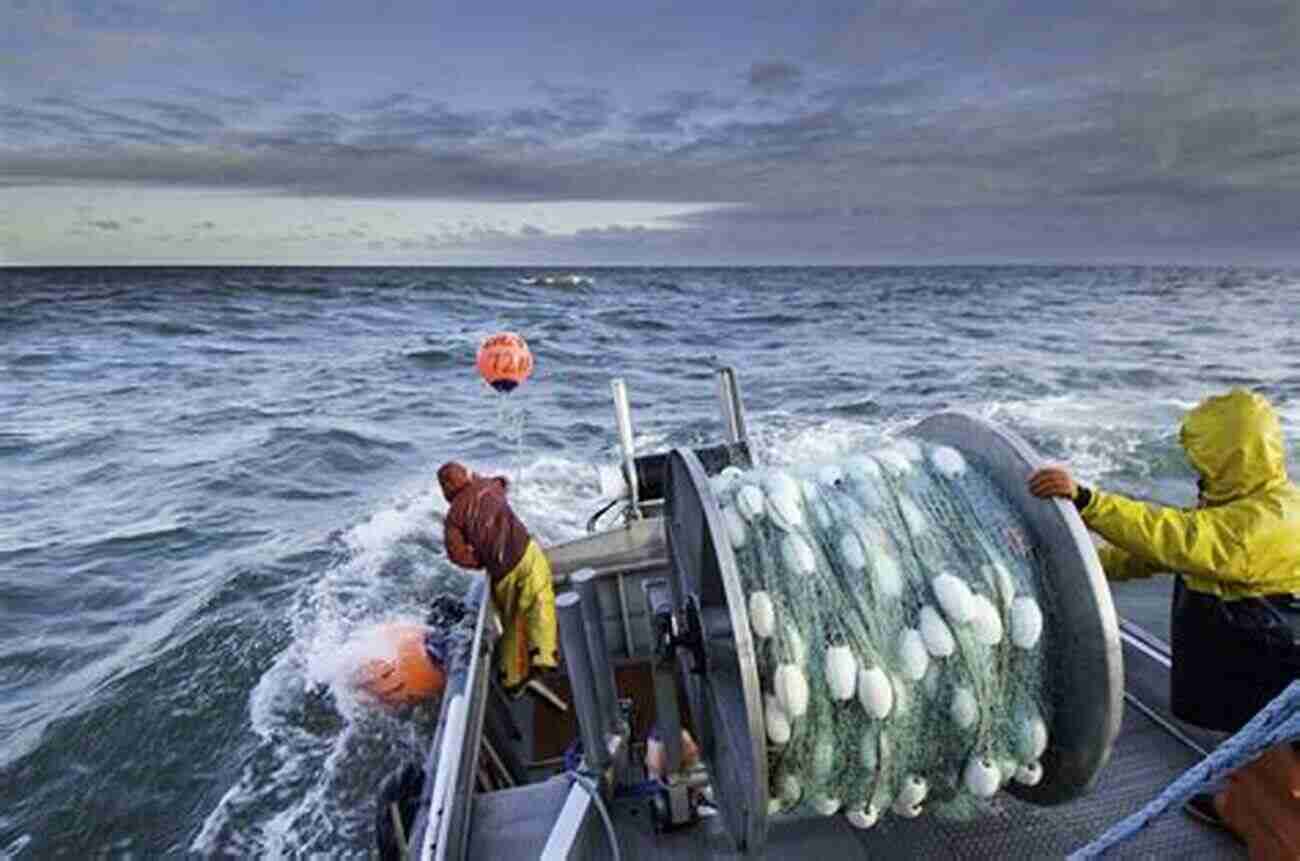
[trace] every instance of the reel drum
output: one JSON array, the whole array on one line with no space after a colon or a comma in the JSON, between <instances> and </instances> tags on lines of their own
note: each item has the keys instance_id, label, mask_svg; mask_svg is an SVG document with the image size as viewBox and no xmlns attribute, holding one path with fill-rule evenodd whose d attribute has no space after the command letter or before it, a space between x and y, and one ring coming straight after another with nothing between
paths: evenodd
<instances>
[{"instance_id":1,"label":"reel drum","mask_svg":"<svg viewBox=\"0 0 1300 861\"><path fill-rule=\"evenodd\" d=\"M1066 502L1037 500L1028 493L1025 479L1042 460L1024 440L982 419L960 412L933 415L910 430L907 435L928 443L951 446L980 468L1009 500L1028 531L1032 549L1040 561L1045 590L1054 598L1048 670L1051 678L1052 721L1041 781L1033 787L1011 783L1007 791L1034 804L1056 804L1076 798L1090 789L1108 758L1123 716L1123 672L1118 628L1112 601L1095 551L1079 515ZM762 692L744 590L719 506L699 457L686 448L672 451L666 468L666 536L672 570L671 582L678 625L693 642L703 664L688 671L681 660L689 708L713 780L714 798L729 834L742 851L761 849L766 839L769 782Z\"/></svg>"}]
</instances>

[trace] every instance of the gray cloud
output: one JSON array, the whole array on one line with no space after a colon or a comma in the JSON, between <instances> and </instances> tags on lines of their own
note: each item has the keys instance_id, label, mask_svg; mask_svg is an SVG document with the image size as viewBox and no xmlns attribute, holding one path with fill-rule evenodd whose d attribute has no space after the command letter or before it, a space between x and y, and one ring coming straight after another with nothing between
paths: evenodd
<instances>
[{"instance_id":1,"label":"gray cloud","mask_svg":"<svg viewBox=\"0 0 1300 861\"><path fill-rule=\"evenodd\" d=\"M542 82L533 87L543 98L541 104L517 108L508 111L491 127L494 134L516 137L532 142L551 142L557 140L570 140L605 130L610 127L616 112L612 97L604 89L561 87Z\"/></svg>"},{"instance_id":2,"label":"gray cloud","mask_svg":"<svg viewBox=\"0 0 1300 861\"><path fill-rule=\"evenodd\" d=\"M122 224L120 221L107 219L101 219L88 222L89 226L104 231L118 231L122 229Z\"/></svg>"},{"instance_id":3,"label":"gray cloud","mask_svg":"<svg viewBox=\"0 0 1300 861\"><path fill-rule=\"evenodd\" d=\"M683 131L682 121L684 116L682 112L670 110L643 112L632 119L633 129L639 133L648 134L668 134L679 133Z\"/></svg>"},{"instance_id":4,"label":"gray cloud","mask_svg":"<svg viewBox=\"0 0 1300 861\"><path fill-rule=\"evenodd\" d=\"M487 119L482 115L451 110L444 104L424 100L408 99L399 104L387 106L375 111L360 115L355 124L358 133L351 139L353 143L363 146L407 146L425 144L433 144L471 139L483 133L489 126ZM336 123L330 130L337 132L342 126Z\"/></svg>"},{"instance_id":5,"label":"gray cloud","mask_svg":"<svg viewBox=\"0 0 1300 861\"><path fill-rule=\"evenodd\" d=\"M798 87L801 81L802 73L798 66L782 61L764 61L753 63L748 72L747 79L750 86L760 90L769 92L790 90Z\"/></svg>"},{"instance_id":6,"label":"gray cloud","mask_svg":"<svg viewBox=\"0 0 1300 861\"><path fill-rule=\"evenodd\" d=\"M686 133L690 124L703 122L707 117L726 113L737 106L737 100L722 98L712 92L693 90L676 90L665 94L661 99L661 106L652 110L637 112L630 115L629 122L632 131L640 134L657 135L678 135Z\"/></svg>"},{"instance_id":7,"label":"gray cloud","mask_svg":"<svg viewBox=\"0 0 1300 861\"><path fill-rule=\"evenodd\" d=\"M209 130L221 128L226 124L221 118L210 112L185 104L154 99L133 98L119 100L118 104L128 107L138 107L155 116L160 120L190 130Z\"/></svg>"}]
</instances>

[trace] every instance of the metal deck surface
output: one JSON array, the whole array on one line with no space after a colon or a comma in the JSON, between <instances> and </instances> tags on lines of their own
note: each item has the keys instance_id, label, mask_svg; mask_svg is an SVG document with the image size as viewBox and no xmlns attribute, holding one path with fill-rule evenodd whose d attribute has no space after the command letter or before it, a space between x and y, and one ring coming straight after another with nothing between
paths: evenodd
<instances>
[{"instance_id":1,"label":"metal deck surface","mask_svg":"<svg viewBox=\"0 0 1300 861\"><path fill-rule=\"evenodd\" d=\"M473 811L466 855L470 859L504 859L508 861L524 861L538 857L563 806L571 784L567 778L557 777L543 782L476 796Z\"/></svg>"},{"instance_id":2,"label":"metal deck surface","mask_svg":"<svg viewBox=\"0 0 1300 861\"><path fill-rule=\"evenodd\" d=\"M719 822L708 819L693 829L656 836L643 803L616 803L613 812L623 858L632 861L639 859L818 859L828 861L856 858L934 859L1057 859L1084 845L1110 825L1142 807L1199 758L1142 713L1129 706L1112 757L1093 792L1085 798L1059 806L1037 808L1000 793L987 815L967 823L946 822L932 815L909 821L891 817L870 831L855 831L841 816L772 823L765 853L743 856L734 851ZM1223 831L1204 826L1177 812L1168 815L1106 857L1142 859L1246 859L1245 848Z\"/></svg>"},{"instance_id":3,"label":"metal deck surface","mask_svg":"<svg viewBox=\"0 0 1300 861\"><path fill-rule=\"evenodd\" d=\"M1057 859L1082 846L1122 818L1138 810L1200 758L1197 752L1170 734L1156 719L1174 723L1167 710L1167 679L1157 657L1126 642L1124 650L1129 693L1156 716L1155 720L1131 702L1126 705L1122 727L1111 757L1094 790L1087 797L1065 805L1038 808L1000 793L986 815L969 822L949 822L932 815L911 821L890 817L870 831L854 831L842 817L774 821L763 853L739 855L716 817L676 833L655 834L644 801L616 801L610 806L623 859L729 859L815 859L833 861L860 858L938 859ZM468 858L504 858L516 861L536 857L555 822L570 784L562 777L514 790L475 796ZM1245 848L1225 832L1199 824L1179 812L1171 812L1106 857L1141 859L1246 859ZM588 837L589 857L612 857L602 825L593 821ZM1178 724L1195 742L1210 745L1212 739Z\"/></svg>"}]
</instances>

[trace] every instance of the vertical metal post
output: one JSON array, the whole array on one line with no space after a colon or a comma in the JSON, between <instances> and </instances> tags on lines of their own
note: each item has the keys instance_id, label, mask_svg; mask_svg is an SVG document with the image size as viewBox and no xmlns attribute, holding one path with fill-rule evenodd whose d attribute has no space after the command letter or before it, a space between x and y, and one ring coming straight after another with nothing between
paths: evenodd
<instances>
[{"instance_id":1,"label":"vertical metal post","mask_svg":"<svg viewBox=\"0 0 1300 861\"><path fill-rule=\"evenodd\" d=\"M732 445L745 441L747 437L742 403L734 369L728 366L717 370L718 395L724 422L727 442Z\"/></svg>"},{"instance_id":2,"label":"vertical metal post","mask_svg":"<svg viewBox=\"0 0 1300 861\"><path fill-rule=\"evenodd\" d=\"M635 464L635 452L629 402L626 386L622 379L618 378L611 382L614 401L616 422L623 459L623 469L631 503L630 509L635 517L640 517L639 502L639 492Z\"/></svg>"},{"instance_id":3,"label":"vertical metal post","mask_svg":"<svg viewBox=\"0 0 1300 861\"><path fill-rule=\"evenodd\" d=\"M614 674L610 662L594 570L586 568L573 573L571 582L580 599L596 696L600 712L602 732L617 732L619 724L619 712Z\"/></svg>"},{"instance_id":4,"label":"vertical metal post","mask_svg":"<svg viewBox=\"0 0 1300 861\"><path fill-rule=\"evenodd\" d=\"M675 648L671 642L675 633L670 590L666 580L656 579L642 583L650 613L656 627L657 646L653 672L657 731L665 749L666 761L666 774L671 775L680 769L682 760L681 725L674 672L675 666Z\"/></svg>"},{"instance_id":5,"label":"vertical metal post","mask_svg":"<svg viewBox=\"0 0 1300 861\"><path fill-rule=\"evenodd\" d=\"M619 600L625 651L628 657L635 657L633 634L630 622L630 616L625 586L625 578L621 572L616 575L616 586Z\"/></svg>"},{"instance_id":6,"label":"vertical metal post","mask_svg":"<svg viewBox=\"0 0 1300 861\"><path fill-rule=\"evenodd\" d=\"M562 645L586 764L602 773L609 764L610 755L606 745L605 730L601 723L589 648L580 596L574 592L566 592L555 598Z\"/></svg>"}]
</instances>

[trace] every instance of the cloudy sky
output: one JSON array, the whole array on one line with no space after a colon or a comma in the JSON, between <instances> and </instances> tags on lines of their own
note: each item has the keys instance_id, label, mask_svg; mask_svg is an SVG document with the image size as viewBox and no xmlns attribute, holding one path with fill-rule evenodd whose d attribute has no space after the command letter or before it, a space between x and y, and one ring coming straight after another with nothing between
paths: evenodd
<instances>
[{"instance_id":1,"label":"cloudy sky","mask_svg":"<svg viewBox=\"0 0 1300 861\"><path fill-rule=\"evenodd\" d=\"M1300 263L1300 2L1263 0L906 0L533 1L377 0L373 3L223 0L0 0L0 263L255 263L570 264L1044 262Z\"/></svg>"}]
</instances>

